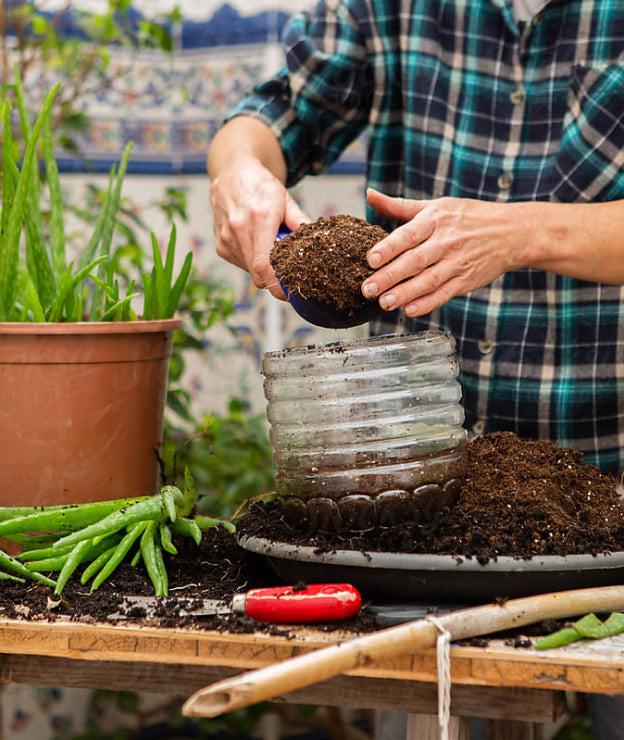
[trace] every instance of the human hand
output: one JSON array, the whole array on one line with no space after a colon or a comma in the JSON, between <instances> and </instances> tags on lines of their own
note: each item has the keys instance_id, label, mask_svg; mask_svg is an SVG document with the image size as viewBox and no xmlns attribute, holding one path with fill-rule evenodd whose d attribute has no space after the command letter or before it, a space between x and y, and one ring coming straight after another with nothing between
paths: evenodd
<instances>
[{"instance_id":1,"label":"human hand","mask_svg":"<svg viewBox=\"0 0 624 740\"><path fill-rule=\"evenodd\" d=\"M246 158L235 162L212 182L210 194L211 203L214 211L214 225L217 255L248 272L257 288L267 288L275 297L285 300L285 295L278 282L274 271L270 264L270 254L279 228L282 223L294 231L300 224L310 220L301 210L280 181L255 158Z\"/></svg>"},{"instance_id":2,"label":"human hand","mask_svg":"<svg viewBox=\"0 0 624 740\"><path fill-rule=\"evenodd\" d=\"M526 203L507 204L447 197L426 201L391 197L370 189L367 194L368 203L377 213L405 223L372 248L367 255L368 264L377 271L363 283L363 293L368 298L378 297L382 309L391 310L401 307L407 316L422 316L440 307L450 299L489 284L502 274L525 264L527 248L531 240L532 219L522 218L520 211Z\"/></svg>"}]
</instances>

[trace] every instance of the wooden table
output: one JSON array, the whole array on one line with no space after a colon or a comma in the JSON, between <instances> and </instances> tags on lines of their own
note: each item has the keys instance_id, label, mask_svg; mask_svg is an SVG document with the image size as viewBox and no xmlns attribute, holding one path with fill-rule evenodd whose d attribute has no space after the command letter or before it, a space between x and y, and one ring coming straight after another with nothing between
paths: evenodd
<instances>
[{"instance_id":1,"label":"wooden table","mask_svg":"<svg viewBox=\"0 0 624 740\"><path fill-rule=\"evenodd\" d=\"M194 630L59 622L26 622L0 619L0 680L7 683L129 690L186 695L216 681L249 669L258 668L350 638L347 632L326 633L305 628L291 638L260 634L244 635ZM509 733L496 733L496 738L535 738L534 723L554 722L563 712L565 692L624 693L624 635L592 643L583 642L543 653L530 648L515 648L500 640L490 640L486 647L451 646L452 712L454 718L481 716L508 725ZM410 653L280 697L276 701L359 708L401 710L423 719L437 712L437 675L435 650ZM455 723L455 737L467 737L465 723ZM417 737L422 740L426 737L421 728Z\"/></svg>"}]
</instances>

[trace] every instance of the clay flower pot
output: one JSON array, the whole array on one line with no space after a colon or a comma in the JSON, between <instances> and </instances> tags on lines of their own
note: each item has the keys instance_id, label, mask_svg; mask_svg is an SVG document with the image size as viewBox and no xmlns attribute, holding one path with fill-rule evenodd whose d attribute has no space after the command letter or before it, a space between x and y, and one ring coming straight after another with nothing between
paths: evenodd
<instances>
[{"instance_id":1,"label":"clay flower pot","mask_svg":"<svg viewBox=\"0 0 624 740\"><path fill-rule=\"evenodd\" d=\"M31 506L102 500L155 493L159 483L158 451L161 441L173 331L181 327L180 319L147 321L54 323L0 323L0 449L3 455L0 470L0 506Z\"/></svg>"}]
</instances>

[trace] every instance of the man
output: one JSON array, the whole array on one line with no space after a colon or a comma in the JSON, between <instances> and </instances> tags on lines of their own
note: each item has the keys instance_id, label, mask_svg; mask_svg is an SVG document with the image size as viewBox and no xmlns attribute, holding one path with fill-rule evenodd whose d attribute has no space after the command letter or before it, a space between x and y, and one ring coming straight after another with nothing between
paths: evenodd
<instances>
[{"instance_id":1,"label":"man","mask_svg":"<svg viewBox=\"0 0 624 740\"><path fill-rule=\"evenodd\" d=\"M525 438L545 438L583 451L584 460L616 474L624 454L624 215L624 3L613 0L492 0L321 0L311 12L296 16L284 32L288 66L245 98L212 142L208 158L218 254L248 271L257 285L284 299L268 260L280 222L292 229L308 219L285 190L304 176L324 171L365 127L369 130L367 217L393 232L370 251L367 259L376 272L362 285L365 296L377 298L387 314L371 328L375 332L450 329L457 340L467 425L476 434L507 429ZM618 728L597 737L624 737L624 729Z\"/></svg>"}]
</instances>

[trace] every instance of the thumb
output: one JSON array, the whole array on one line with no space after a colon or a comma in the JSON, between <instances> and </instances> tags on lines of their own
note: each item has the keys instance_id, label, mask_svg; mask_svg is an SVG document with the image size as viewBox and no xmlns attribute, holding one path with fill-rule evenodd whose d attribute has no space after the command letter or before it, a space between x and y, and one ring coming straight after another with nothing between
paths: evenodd
<instances>
[{"instance_id":1,"label":"thumb","mask_svg":"<svg viewBox=\"0 0 624 740\"><path fill-rule=\"evenodd\" d=\"M300 208L295 200L289 195L286 196L286 205L284 217L284 224L292 231L296 230L301 224L310 222L311 220Z\"/></svg>"},{"instance_id":2,"label":"thumb","mask_svg":"<svg viewBox=\"0 0 624 740\"><path fill-rule=\"evenodd\" d=\"M405 222L410 220L425 207L426 201L417 200L388 196L372 188L368 188L366 193L368 205L380 215L391 218L395 220Z\"/></svg>"}]
</instances>

